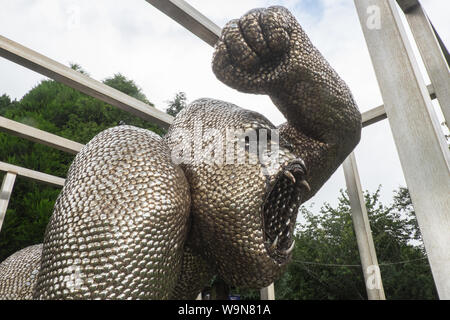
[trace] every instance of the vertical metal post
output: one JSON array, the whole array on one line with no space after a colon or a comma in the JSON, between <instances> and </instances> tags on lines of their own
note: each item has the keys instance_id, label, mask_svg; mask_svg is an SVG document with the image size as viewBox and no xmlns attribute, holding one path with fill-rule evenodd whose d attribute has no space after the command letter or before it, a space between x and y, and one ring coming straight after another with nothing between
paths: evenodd
<instances>
[{"instance_id":1,"label":"vertical metal post","mask_svg":"<svg viewBox=\"0 0 450 320\"><path fill-rule=\"evenodd\" d=\"M406 17L424 63L443 113L447 123L450 127L450 76L449 67L434 32L430 22L420 3L419 3L406 13Z\"/></svg>"},{"instance_id":2,"label":"vertical metal post","mask_svg":"<svg viewBox=\"0 0 450 320\"><path fill-rule=\"evenodd\" d=\"M352 218L360 256L362 268L364 276L368 299L371 300L385 300L385 296L381 278L381 275L378 263L374 244L363 193L354 153L352 152L343 163L343 166L348 193L351 206Z\"/></svg>"},{"instance_id":3,"label":"vertical metal post","mask_svg":"<svg viewBox=\"0 0 450 320\"><path fill-rule=\"evenodd\" d=\"M11 194L12 192L16 177L16 173L7 172L3 179L3 180L0 192L0 232L2 227L2 226L6 213Z\"/></svg>"},{"instance_id":4,"label":"vertical metal post","mask_svg":"<svg viewBox=\"0 0 450 320\"><path fill-rule=\"evenodd\" d=\"M261 300L275 300L275 294L274 287L274 283L273 283L268 286L260 290L260 294Z\"/></svg>"},{"instance_id":5,"label":"vertical metal post","mask_svg":"<svg viewBox=\"0 0 450 320\"><path fill-rule=\"evenodd\" d=\"M403 26L394 0L354 0L355 4L383 98L386 111L396 145L403 170L424 242L437 290L441 299L450 299L450 196L450 154L423 80L420 75L419 69Z\"/></svg>"}]
</instances>

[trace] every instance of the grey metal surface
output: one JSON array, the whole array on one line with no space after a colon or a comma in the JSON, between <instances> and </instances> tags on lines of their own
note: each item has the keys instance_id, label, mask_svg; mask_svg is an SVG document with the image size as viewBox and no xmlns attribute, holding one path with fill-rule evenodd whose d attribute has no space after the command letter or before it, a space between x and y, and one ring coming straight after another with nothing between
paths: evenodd
<instances>
[{"instance_id":1,"label":"grey metal surface","mask_svg":"<svg viewBox=\"0 0 450 320\"><path fill-rule=\"evenodd\" d=\"M428 93L409 43L394 0L355 0L355 4L378 81L400 160L415 210L437 289L441 299L450 299L450 275L448 271L450 267L450 220L449 216L450 200L450 155ZM382 23L380 28L372 28L366 23L368 18L368 6L378 6Z\"/></svg>"},{"instance_id":2,"label":"grey metal surface","mask_svg":"<svg viewBox=\"0 0 450 320\"><path fill-rule=\"evenodd\" d=\"M387 118L386 112L383 104L380 106L376 107L368 110L368 111L362 113L362 126L365 127L385 119ZM434 91L433 85L428 85L427 88L428 91L431 99L436 99L435 89Z\"/></svg>"},{"instance_id":3,"label":"grey metal surface","mask_svg":"<svg viewBox=\"0 0 450 320\"><path fill-rule=\"evenodd\" d=\"M82 144L67 139L47 132L3 117L0 117L0 130L19 137L24 138L31 141L43 144L62 151L74 154L76 154L80 151L83 146Z\"/></svg>"},{"instance_id":4,"label":"grey metal surface","mask_svg":"<svg viewBox=\"0 0 450 320\"><path fill-rule=\"evenodd\" d=\"M214 46L220 36L221 28L215 24L205 16L186 2L182 0L145 0L149 3L180 24L210 45Z\"/></svg>"},{"instance_id":5,"label":"grey metal surface","mask_svg":"<svg viewBox=\"0 0 450 320\"><path fill-rule=\"evenodd\" d=\"M2 185L0 191L0 232L2 227L2 226L6 213L8 205L14 185L16 177L16 174L11 172L7 172L3 179Z\"/></svg>"},{"instance_id":6,"label":"grey metal surface","mask_svg":"<svg viewBox=\"0 0 450 320\"><path fill-rule=\"evenodd\" d=\"M366 287L367 294L369 300L385 300L385 296L379 267L373 240L363 193L354 153L352 152L344 162L343 167L348 193L352 211L352 218L360 256Z\"/></svg>"},{"instance_id":7,"label":"grey metal surface","mask_svg":"<svg viewBox=\"0 0 450 320\"><path fill-rule=\"evenodd\" d=\"M397 0L398 5L399 5L403 12L407 13L412 9L419 5L420 5L418 0Z\"/></svg>"},{"instance_id":8,"label":"grey metal surface","mask_svg":"<svg viewBox=\"0 0 450 320\"><path fill-rule=\"evenodd\" d=\"M424 63L443 113L447 123L450 124L450 76L449 67L439 44L438 40L427 16L422 6L420 4L409 10L406 16L407 20Z\"/></svg>"},{"instance_id":9,"label":"grey metal surface","mask_svg":"<svg viewBox=\"0 0 450 320\"><path fill-rule=\"evenodd\" d=\"M142 118L163 127L168 127L172 121L173 117L163 112L119 91L74 70L51 59L0 35L0 56L53 79L89 95Z\"/></svg>"},{"instance_id":10,"label":"grey metal surface","mask_svg":"<svg viewBox=\"0 0 450 320\"><path fill-rule=\"evenodd\" d=\"M64 185L65 179L44 173L32 170L0 161L0 171L4 171L14 173L21 176L37 181L42 182L59 187Z\"/></svg>"},{"instance_id":11,"label":"grey metal surface","mask_svg":"<svg viewBox=\"0 0 450 320\"><path fill-rule=\"evenodd\" d=\"M431 21L429 21L440 47L448 66L450 66L450 54L446 46L439 35L434 27L434 26Z\"/></svg>"},{"instance_id":12,"label":"grey metal surface","mask_svg":"<svg viewBox=\"0 0 450 320\"><path fill-rule=\"evenodd\" d=\"M274 284L272 283L267 287L263 288L260 290L260 294L261 300L275 300L275 295Z\"/></svg>"}]
</instances>

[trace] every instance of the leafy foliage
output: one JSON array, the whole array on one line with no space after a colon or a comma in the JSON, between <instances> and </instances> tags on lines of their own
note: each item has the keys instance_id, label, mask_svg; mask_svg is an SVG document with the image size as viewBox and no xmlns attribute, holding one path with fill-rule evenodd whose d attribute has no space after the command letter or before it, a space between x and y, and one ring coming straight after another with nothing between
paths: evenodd
<instances>
[{"instance_id":1,"label":"leafy foliage","mask_svg":"<svg viewBox=\"0 0 450 320\"><path fill-rule=\"evenodd\" d=\"M100 132L108 128L116 126L120 123L124 123L148 129L161 135L165 132L158 127L119 109L57 82L49 80L44 80L26 94L20 101L12 100L5 94L0 97L0 116L8 118L81 143L85 144ZM0 234L0 262L16 251L30 245L42 242L45 229L60 189L35 182L17 176L16 182ZM18 165L27 168L58 176L65 177L74 156L55 149L4 133L0 133L0 161ZM134 97L152 106L139 87L131 80L120 74L116 75L103 81L108 85ZM72 68L82 73L87 74L79 65L71 64ZM1 180L5 173L0 173Z\"/></svg>"},{"instance_id":2,"label":"leafy foliage","mask_svg":"<svg viewBox=\"0 0 450 320\"><path fill-rule=\"evenodd\" d=\"M147 100L146 96L142 93L141 89L131 80L128 80L126 77L119 73L117 73L113 77L105 79L104 83L126 94L144 102L152 106L155 106L151 102Z\"/></svg>"},{"instance_id":3,"label":"leafy foliage","mask_svg":"<svg viewBox=\"0 0 450 320\"><path fill-rule=\"evenodd\" d=\"M187 106L187 98L185 93L183 92L178 92L177 94L176 92L174 99L167 102L168 104L168 108L166 109L166 113L170 114L168 115L176 116L181 110Z\"/></svg>"},{"instance_id":4,"label":"leafy foliage","mask_svg":"<svg viewBox=\"0 0 450 320\"><path fill-rule=\"evenodd\" d=\"M342 192L337 207L326 204L322 207L319 215L314 214L303 206L300 213L305 221L298 224L295 238L296 242L292 262L283 276L275 285L277 299L366 299L367 295L352 221L350 204L347 195ZM437 294L415 217L408 191L405 187L395 191L393 204L386 206L380 202L380 187L375 193L365 193L365 200L381 273L386 299L437 299Z\"/></svg>"}]
</instances>

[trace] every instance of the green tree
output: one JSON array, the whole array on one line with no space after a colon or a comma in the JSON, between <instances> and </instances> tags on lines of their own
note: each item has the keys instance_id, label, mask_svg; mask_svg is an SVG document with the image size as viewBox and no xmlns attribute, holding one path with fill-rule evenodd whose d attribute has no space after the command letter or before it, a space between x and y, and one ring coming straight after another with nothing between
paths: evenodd
<instances>
[{"instance_id":1,"label":"green tree","mask_svg":"<svg viewBox=\"0 0 450 320\"><path fill-rule=\"evenodd\" d=\"M166 109L166 113L170 115L175 116L184 108L187 106L187 101L186 94L183 92L178 92L177 94L176 92L174 99L167 102L168 104L168 108Z\"/></svg>"},{"instance_id":2,"label":"green tree","mask_svg":"<svg viewBox=\"0 0 450 320\"><path fill-rule=\"evenodd\" d=\"M108 78L103 81L106 84L124 93L137 99L154 107L154 106L146 97L142 91L142 89L137 86L133 80L128 79L120 73L116 73L113 77Z\"/></svg>"},{"instance_id":3,"label":"green tree","mask_svg":"<svg viewBox=\"0 0 450 320\"><path fill-rule=\"evenodd\" d=\"M161 135L166 131L133 115L57 82L49 80L44 80L31 90L19 101L13 101L6 95L0 96L0 116L24 123L48 132L85 144L101 131L117 125L121 122L151 130ZM60 189L18 177L16 181L0 235L0 262L13 253L29 245L42 242L45 229ZM0 160L9 163L61 177L65 177L74 156L52 148L0 132ZM134 82L119 73L103 82L148 104L150 109L153 106ZM87 74L79 65L71 64L72 68L82 73ZM4 173L0 173L0 179L3 179Z\"/></svg>"},{"instance_id":4,"label":"green tree","mask_svg":"<svg viewBox=\"0 0 450 320\"><path fill-rule=\"evenodd\" d=\"M78 71L78 72L87 76L90 76L89 73L86 72L79 64L75 63L70 63L70 68L76 71Z\"/></svg>"},{"instance_id":5,"label":"green tree","mask_svg":"<svg viewBox=\"0 0 450 320\"><path fill-rule=\"evenodd\" d=\"M303 206L300 212L305 221L298 224L295 236L296 242L292 262L283 276L275 285L277 299L363 299L367 298L357 245L352 222L350 205L347 195L342 192L336 207L326 204L321 208L320 214L315 214ZM386 206L380 202L380 188L374 194L366 193L365 199L381 272L384 288L387 299L437 299L437 294L423 246L408 191L405 187L395 191L393 204Z\"/></svg>"}]
</instances>

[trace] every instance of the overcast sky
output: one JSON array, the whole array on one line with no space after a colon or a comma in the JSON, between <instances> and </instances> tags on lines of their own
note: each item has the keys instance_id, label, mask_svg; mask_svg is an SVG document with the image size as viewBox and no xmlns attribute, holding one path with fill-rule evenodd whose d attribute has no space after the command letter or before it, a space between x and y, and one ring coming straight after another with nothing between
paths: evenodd
<instances>
[{"instance_id":1,"label":"overcast sky","mask_svg":"<svg viewBox=\"0 0 450 320\"><path fill-rule=\"evenodd\" d=\"M268 97L242 94L227 87L216 79L211 70L212 48L143 0L1 0L0 34L64 64L79 63L94 79L102 80L119 72L132 79L140 86L150 101L162 110L167 106L166 102L178 91L185 91L189 101L203 97L221 99L262 113L277 125L285 121L283 117L273 105ZM252 8L282 5L288 8L297 18L317 47L350 87L362 112L383 104L355 8L352 0L232 0L224 1L202 0L187 1L221 27L230 19L237 18ZM373 191L382 183L382 200L387 203L391 200L393 190L405 183L388 122L387 120L363 129L362 139L356 152L363 189ZM0 57L0 93L18 99L45 77ZM420 0L448 48L450 40L450 0ZM316 203L314 212L325 201L335 204L340 188L346 188L343 172L341 167L314 198L305 205ZM419 60L423 74L425 69ZM425 82L429 83L428 77L424 76Z\"/></svg>"}]
</instances>

